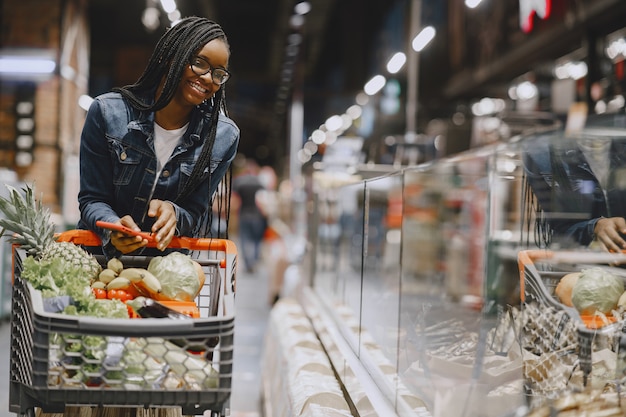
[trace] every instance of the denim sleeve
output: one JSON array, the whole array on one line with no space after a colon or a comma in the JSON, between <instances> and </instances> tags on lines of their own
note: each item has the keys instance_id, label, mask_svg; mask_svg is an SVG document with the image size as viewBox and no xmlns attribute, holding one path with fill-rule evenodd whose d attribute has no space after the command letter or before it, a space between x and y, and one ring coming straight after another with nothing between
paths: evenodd
<instances>
[{"instance_id":1,"label":"denim sleeve","mask_svg":"<svg viewBox=\"0 0 626 417\"><path fill-rule=\"evenodd\" d=\"M599 218L595 218L593 219L572 224L571 223L564 232L564 236L571 237L575 241L585 246L589 245L593 240L595 236L594 230Z\"/></svg>"},{"instance_id":2,"label":"denim sleeve","mask_svg":"<svg viewBox=\"0 0 626 417\"><path fill-rule=\"evenodd\" d=\"M100 102L96 99L92 104L87 114L81 136L80 149L80 188L78 199L82 225L98 234L105 246L109 241L109 234L95 225L97 220L102 220L115 223L120 218L111 205L113 200L114 192L112 173L112 164L105 134L105 123L100 106Z\"/></svg>"}]
</instances>

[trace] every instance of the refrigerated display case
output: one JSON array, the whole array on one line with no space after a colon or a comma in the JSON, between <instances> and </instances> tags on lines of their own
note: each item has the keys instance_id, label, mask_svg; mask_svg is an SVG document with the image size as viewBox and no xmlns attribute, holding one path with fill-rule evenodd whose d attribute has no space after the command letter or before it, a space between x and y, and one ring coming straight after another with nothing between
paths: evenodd
<instances>
[{"instance_id":1,"label":"refrigerated display case","mask_svg":"<svg viewBox=\"0 0 626 417\"><path fill-rule=\"evenodd\" d=\"M626 137L626 130L595 128L569 135L558 129L472 150L457 155L372 178L364 171L345 182L328 181L328 173L313 173L309 206L309 249L305 266L311 279L299 298L327 350L336 372L359 415L498 417L529 415L543 406L558 414L557 402L574 393L586 395L585 404L599 404L597 388L613 407L620 395L622 372L617 362L622 324L622 311L617 305L592 327L576 307L566 306L554 292L554 284L568 273L596 266L612 271L623 271L624 254L608 254L595 243L574 239L568 228L597 216L598 199L609 198L621 207L620 194L626 187L622 171L626 166L605 163L604 168L574 158L602 143L618 146ZM621 164L621 153L603 153L614 164ZM602 216L620 215L610 202ZM523 254L546 253L529 264ZM565 177L556 175L557 163L565 166ZM604 180L593 183L597 171ZM565 179L574 186L564 189Z\"/></svg>"}]
</instances>

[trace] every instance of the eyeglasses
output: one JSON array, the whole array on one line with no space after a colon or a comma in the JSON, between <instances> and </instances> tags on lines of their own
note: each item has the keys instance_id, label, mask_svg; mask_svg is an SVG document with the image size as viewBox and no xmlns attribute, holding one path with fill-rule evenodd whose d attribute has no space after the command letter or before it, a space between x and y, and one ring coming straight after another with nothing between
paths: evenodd
<instances>
[{"instance_id":1,"label":"eyeglasses","mask_svg":"<svg viewBox=\"0 0 626 417\"><path fill-rule=\"evenodd\" d=\"M202 57L198 56L192 58L190 62L190 66L192 70L196 75L201 76L210 73L213 82L218 85L222 85L226 83L230 77L230 73L226 69L220 68L214 68L210 65L208 61Z\"/></svg>"}]
</instances>

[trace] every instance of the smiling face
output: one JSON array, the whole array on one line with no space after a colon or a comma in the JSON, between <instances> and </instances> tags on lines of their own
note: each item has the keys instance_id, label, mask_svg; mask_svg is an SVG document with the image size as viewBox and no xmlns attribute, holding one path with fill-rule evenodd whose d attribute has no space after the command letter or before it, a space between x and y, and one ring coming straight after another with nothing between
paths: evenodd
<instances>
[{"instance_id":1,"label":"smiling face","mask_svg":"<svg viewBox=\"0 0 626 417\"><path fill-rule=\"evenodd\" d=\"M221 86L213 82L211 72L204 75L198 75L192 70L190 65L187 65L184 71L176 92L174 99L180 104L184 106L195 106L210 98L218 91ZM207 61L212 68L218 68L227 69L229 57L229 50L226 44L220 39L214 39L206 44L198 51L196 55Z\"/></svg>"}]
</instances>

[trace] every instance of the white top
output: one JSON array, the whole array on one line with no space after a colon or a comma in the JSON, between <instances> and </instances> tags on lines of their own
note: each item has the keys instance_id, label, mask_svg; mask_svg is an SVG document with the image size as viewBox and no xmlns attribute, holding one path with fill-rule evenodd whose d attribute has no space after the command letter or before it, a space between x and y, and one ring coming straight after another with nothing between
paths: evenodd
<instances>
[{"instance_id":1,"label":"white top","mask_svg":"<svg viewBox=\"0 0 626 417\"><path fill-rule=\"evenodd\" d=\"M180 128L172 130L167 130L161 127L155 121L154 126L154 146L157 159L157 171L160 172L172 153L179 143L188 126L188 123Z\"/></svg>"}]
</instances>

